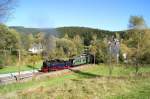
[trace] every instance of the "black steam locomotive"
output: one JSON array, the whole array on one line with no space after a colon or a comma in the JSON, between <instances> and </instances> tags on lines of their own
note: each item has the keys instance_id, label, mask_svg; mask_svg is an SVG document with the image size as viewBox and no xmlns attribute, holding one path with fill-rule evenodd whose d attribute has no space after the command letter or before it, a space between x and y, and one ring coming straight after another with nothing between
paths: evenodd
<instances>
[{"instance_id":1,"label":"black steam locomotive","mask_svg":"<svg viewBox=\"0 0 150 99\"><path fill-rule=\"evenodd\" d=\"M57 59L53 60L48 60L50 61L47 60L43 62L43 66L41 68L40 72L44 72L55 71L64 69L68 69L72 67L81 65L86 64L92 63L93 61L93 56L89 54L82 54L82 55L75 57L72 59L70 59L66 61Z\"/></svg>"}]
</instances>

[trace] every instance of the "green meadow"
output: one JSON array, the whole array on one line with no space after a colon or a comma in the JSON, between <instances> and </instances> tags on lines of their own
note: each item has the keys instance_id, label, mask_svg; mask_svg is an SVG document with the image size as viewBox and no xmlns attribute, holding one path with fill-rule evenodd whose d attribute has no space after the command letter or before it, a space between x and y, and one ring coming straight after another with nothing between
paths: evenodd
<instances>
[{"instance_id":1,"label":"green meadow","mask_svg":"<svg viewBox=\"0 0 150 99\"><path fill-rule=\"evenodd\" d=\"M150 97L150 69L149 65L141 67L137 75L135 72L135 68L132 66L126 67L122 65L113 66L113 71L111 77L109 74L109 70L107 65L101 64L99 65L92 65L88 68L81 70L71 70L71 74L50 78L51 77L46 77L36 80L34 79L31 81L19 83L15 83L6 85L1 85L0 88L0 98L17 99L42 99L40 98L47 99L149 99Z\"/></svg>"},{"instance_id":2,"label":"green meadow","mask_svg":"<svg viewBox=\"0 0 150 99\"><path fill-rule=\"evenodd\" d=\"M1 69L0 70L0 74L4 74L9 73L18 72L18 71L20 67L20 71L24 71L36 69L36 70L41 68L42 64L42 62L38 62L38 63L34 65L34 66L30 64L26 65L20 65L16 66L18 65L14 66L7 66Z\"/></svg>"}]
</instances>

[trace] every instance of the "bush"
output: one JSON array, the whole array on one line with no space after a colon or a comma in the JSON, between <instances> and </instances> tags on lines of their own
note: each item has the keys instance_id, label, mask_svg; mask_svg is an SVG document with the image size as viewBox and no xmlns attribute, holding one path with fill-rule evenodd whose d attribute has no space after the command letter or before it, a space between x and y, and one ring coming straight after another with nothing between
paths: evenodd
<instances>
[{"instance_id":1,"label":"bush","mask_svg":"<svg viewBox=\"0 0 150 99\"><path fill-rule=\"evenodd\" d=\"M140 58L142 64L150 64L150 53L146 52L148 53L145 53L141 56L141 60Z\"/></svg>"},{"instance_id":2,"label":"bush","mask_svg":"<svg viewBox=\"0 0 150 99\"><path fill-rule=\"evenodd\" d=\"M28 57L28 63L32 64L33 65L34 65L39 61L42 59L40 55L31 55L29 56Z\"/></svg>"}]
</instances>

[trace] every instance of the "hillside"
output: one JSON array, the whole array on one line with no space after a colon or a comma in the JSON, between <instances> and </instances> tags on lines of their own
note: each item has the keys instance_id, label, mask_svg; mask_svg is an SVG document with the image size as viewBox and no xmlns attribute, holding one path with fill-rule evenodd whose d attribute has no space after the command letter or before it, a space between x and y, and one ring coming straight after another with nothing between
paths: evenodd
<instances>
[{"instance_id":1,"label":"hillside","mask_svg":"<svg viewBox=\"0 0 150 99\"><path fill-rule=\"evenodd\" d=\"M92 39L93 35L97 35L98 40L99 39L104 39L102 38L107 37L113 35L117 32L117 33L121 34L121 37L123 36L122 34L124 34L124 31L112 31L104 30L96 29L85 27L67 27L51 28L28 28L15 26L13 26L9 28L12 28L16 30L20 33L27 34L31 33L34 34L41 32L45 33L49 35L49 34L54 35L58 37L64 37L65 33L66 34L71 38L72 38L76 35L78 35L82 38L84 38L85 45L90 45L90 43Z\"/></svg>"},{"instance_id":2,"label":"hillside","mask_svg":"<svg viewBox=\"0 0 150 99\"><path fill-rule=\"evenodd\" d=\"M77 34L81 36L84 36L84 38L87 34L92 35L96 34L98 37L104 37L106 35L110 35L114 33L114 32L106 30L94 29L95 28L81 27L59 27L61 28L57 28L55 29L61 33L62 33L61 37L62 35L67 33L70 38L71 36L71 38L75 35Z\"/></svg>"},{"instance_id":3,"label":"hillside","mask_svg":"<svg viewBox=\"0 0 150 99\"><path fill-rule=\"evenodd\" d=\"M21 26L11 26L8 28L10 28L14 29L20 33L27 34L31 34L29 33L35 34L41 32L48 34L48 33L51 34L56 35L57 33L58 32L54 29L50 28L28 28Z\"/></svg>"},{"instance_id":4,"label":"hillside","mask_svg":"<svg viewBox=\"0 0 150 99\"><path fill-rule=\"evenodd\" d=\"M21 26L10 26L10 28L14 29L21 33L29 34L30 33L34 34L40 32L46 33L46 34L48 33L58 35L58 34L62 37L63 35L67 33L69 36L69 37L73 37L74 35L78 34L82 36L86 35L87 33L90 34L97 34L98 37L104 37L106 35L110 35L116 32L114 31L112 31L97 29L85 27L67 27L51 28L28 28Z\"/></svg>"}]
</instances>

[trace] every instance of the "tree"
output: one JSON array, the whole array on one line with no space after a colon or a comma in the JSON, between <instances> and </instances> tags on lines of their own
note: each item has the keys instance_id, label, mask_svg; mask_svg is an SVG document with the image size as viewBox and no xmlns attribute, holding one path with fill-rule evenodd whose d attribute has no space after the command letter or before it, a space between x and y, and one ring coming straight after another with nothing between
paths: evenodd
<instances>
[{"instance_id":1,"label":"tree","mask_svg":"<svg viewBox=\"0 0 150 99\"><path fill-rule=\"evenodd\" d=\"M16 0L0 0L0 24L4 22L9 16L10 15L12 10L15 6Z\"/></svg>"},{"instance_id":2,"label":"tree","mask_svg":"<svg viewBox=\"0 0 150 99\"><path fill-rule=\"evenodd\" d=\"M141 16L131 16L129 20L129 28L133 30L130 30L131 34L132 34L131 38L131 42L134 42L134 44L133 44L136 49L137 49L135 53L136 57L135 55L135 63L137 64L135 70L136 68L136 74L138 72L139 68L141 53L141 49L140 51L141 47L140 44L142 40L141 40L143 35L144 35L142 32L143 29L146 29L146 23L143 17Z\"/></svg>"},{"instance_id":3,"label":"tree","mask_svg":"<svg viewBox=\"0 0 150 99\"><path fill-rule=\"evenodd\" d=\"M147 27L144 19L142 16L131 16L129 22L129 28L132 29L143 29Z\"/></svg>"},{"instance_id":4,"label":"tree","mask_svg":"<svg viewBox=\"0 0 150 99\"><path fill-rule=\"evenodd\" d=\"M120 38L120 34L116 32L115 34L115 38L119 40Z\"/></svg>"},{"instance_id":5,"label":"tree","mask_svg":"<svg viewBox=\"0 0 150 99\"><path fill-rule=\"evenodd\" d=\"M65 40L66 39L69 39L69 37L67 33L64 35Z\"/></svg>"},{"instance_id":6,"label":"tree","mask_svg":"<svg viewBox=\"0 0 150 99\"><path fill-rule=\"evenodd\" d=\"M28 63L32 64L28 66L33 69L33 75L32 78L34 75L34 70L36 69L36 65L39 60L41 60L41 57L38 55L31 55L30 57L29 55L28 62Z\"/></svg>"},{"instance_id":7,"label":"tree","mask_svg":"<svg viewBox=\"0 0 150 99\"><path fill-rule=\"evenodd\" d=\"M91 41L91 45L90 49L92 54L93 54L94 58L94 65L96 60L97 47L96 45L97 41L97 36L95 35L94 34L92 38L94 40Z\"/></svg>"},{"instance_id":8,"label":"tree","mask_svg":"<svg viewBox=\"0 0 150 99\"><path fill-rule=\"evenodd\" d=\"M40 32L41 33L37 33L35 36L35 43L41 45L44 41L44 33Z\"/></svg>"},{"instance_id":9,"label":"tree","mask_svg":"<svg viewBox=\"0 0 150 99\"><path fill-rule=\"evenodd\" d=\"M83 50L83 42L79 35L75 35L73 39L74 44L77 49L77 54L81 54Z\"/></svg>"},{"instance_id":10,"label":"tree","mask_svg":"<svg viewBox=\"0 0 150 99\"><path fill-rule=\"evenodd\" d=\"M60 38L62 39L57 39L56 44L57 49L58 48L62 48L64 52L67 57L71 57L77 54L77 49L75 45L74 46L74 42L65 38Z\"/></svg>"},{"instance_id":11,"label":"tree","mask_svg":"<svg viewBox=\"0 0 150 99\"><path fill-rule=\"evenodd\" d=\"M141 63L146 64L150 64L150 30L147 29L143 31L142 39L141 40L142 42L140 44L141 49L140 50L140 57L139 58L141 59L139 59Z\"/></svg>"},{"instance_id":12,"label":"tree","mask_svg":"<svg viewBox=\"0 0 150 99\"><path fill-rule=\"evenodd\" d=\"M97 35L93 35L92 39L93 39L91 42L91 52L94 56L94 65L96 61L96 54L98 49L97 46L98 48L97 43Z\"/></svg>"},{"instance_id":13,"label":"tree","mask_svg":"<svg viewBox=\"0 0 150 99\"><path fill-rule=\"evenodd\" d=\"M13 37L11 37L13 42L11 43L14 43L14 47L17 49L21 49L21 37L19 33L13 29L8 30L11 32L12 36Z\"/></svg>"},{"instance_id":14,"label":"tree","mask_svg":"<svg viewBox=\"0 0 150 99\"><path fill-rule=\"evenodd\" d=\"M0 25L0 54L1 54L4 62L1 62L5 65L8 65L14 63L15 60L14 59L15 58L11 56L16 56L18 55L17 50L21 48L21 46L20 42L21 42L20 38L20 34L14 30L13 29L9 29L8 27L4 25ZM14 60L13 62L12 59Z\"/></svg>"},{"instance_id":15,"label":"tree","mask_svg":"<svg viewBox=\"0 0 150 99\"><path fill-rule=\"evenodd\" d=\"M0 25L0 49L5 49L3 48L7 49L12 48L16 49L20 47L20 37L19 33L14 30L10 29L4 25Z\"/></svg>"},{"instance_id":16,"label":"tree","mask_svg":"<svg viewBox=\"0 0 150 99\"><path fill-rule=\"evenodd\" d=\"M31 48L33 46L35 39L33 36L33 34L29 34L28 36L27 34L27 41L28 39L27 43L28 41L28 45L27 49Z\"/></svg>"}]
</instances>

